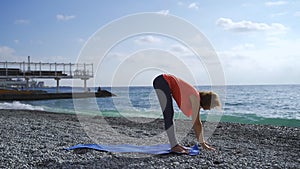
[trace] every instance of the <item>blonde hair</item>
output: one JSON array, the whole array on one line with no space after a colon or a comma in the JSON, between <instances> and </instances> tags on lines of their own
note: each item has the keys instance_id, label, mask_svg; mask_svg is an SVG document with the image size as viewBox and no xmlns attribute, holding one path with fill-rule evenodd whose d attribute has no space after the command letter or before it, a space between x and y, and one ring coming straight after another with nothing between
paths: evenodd
<instances>
[{"instance_id":1,"label":"blonde hair","mask_svg":"<svg viewBox=\"0 0 300 169\"><path fill-rule=\"evenodd\" d=\"M218 94L214 93L216 92L208 91L199 91L200 99L200 103L201 107L217 108L221 108L222 105L221 104Z\"/></svg>"}]
</instances>

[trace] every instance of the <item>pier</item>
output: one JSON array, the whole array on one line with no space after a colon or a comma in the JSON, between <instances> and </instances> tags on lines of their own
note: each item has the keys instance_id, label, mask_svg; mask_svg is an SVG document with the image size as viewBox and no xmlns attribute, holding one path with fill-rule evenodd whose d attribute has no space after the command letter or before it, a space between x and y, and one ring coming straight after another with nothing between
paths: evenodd
<instances>
[{"instance_id":1,"label":"pier","mask_svg":"<svg viewBox=\"0 0 300 169\"><path fill-rule=\"evenodd\" d=\"M56 91L58 94L59 90L60 80L67 79L79 79L83 80L83 86L85 91L87 91L87 80L94 77L93 68L93 64L79 63L73 64L75 63L54 63L30 62L30 56L28 56L28 61L18 62L0 62L0 81L4 86L8 84L10 80L15 79L15 85L18 85L18 81L22 79L26 82L25 84L26 90L29 87L30 79L54 79L56 82Z\"/></svg>"}]
</instances>

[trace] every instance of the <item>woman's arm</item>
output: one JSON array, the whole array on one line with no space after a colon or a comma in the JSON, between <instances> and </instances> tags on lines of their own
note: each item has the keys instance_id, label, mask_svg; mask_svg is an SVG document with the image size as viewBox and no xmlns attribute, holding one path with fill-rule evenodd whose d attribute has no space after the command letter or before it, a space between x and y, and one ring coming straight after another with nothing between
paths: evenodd
<instances>
[{"instance_id":1,"label":"woman's arm","mask_svg":"<svg viewBox=\"0 0 300 169\"><path fill-rule=\"evenodd\" d=\"M198 99L194 96L191 96L190 99L192 105L192 109L193 111L192 116L193 128L197 139L200 143L204 149L212 150L216 150L208 145L207 144L204 139L204 135L202 123L200 119L200 103Z\"/></svg>"}]
</instances>

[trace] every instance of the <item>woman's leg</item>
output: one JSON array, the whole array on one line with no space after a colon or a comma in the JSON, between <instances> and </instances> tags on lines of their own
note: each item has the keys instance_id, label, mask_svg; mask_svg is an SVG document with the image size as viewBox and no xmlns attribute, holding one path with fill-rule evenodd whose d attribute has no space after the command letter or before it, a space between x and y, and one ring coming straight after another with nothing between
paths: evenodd
<instances>
[{"instance_id":1,"label":"woman's leg","mask_svg":"<svg viewBox=\"0 0 300 169\"><path fill-rule=\"evenodd\" d=\"M161 76L156 77L153 82L153 86L155 90L159 100L161 108L163 112L164 121L165 125L165 129L167 133L171 147L172 148L178 144L175 134L175 129L173 117L174 117L174 113L173 104L172 100L171 91L167 82L163 77L163 75L159 75Z\"/></svg>"}]
</instances>

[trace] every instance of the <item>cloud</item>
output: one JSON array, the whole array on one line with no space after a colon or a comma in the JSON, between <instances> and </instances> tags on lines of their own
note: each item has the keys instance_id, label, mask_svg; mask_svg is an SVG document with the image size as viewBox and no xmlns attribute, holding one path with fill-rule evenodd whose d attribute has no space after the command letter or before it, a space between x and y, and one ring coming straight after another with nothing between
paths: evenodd
<instances>
[{"instance_id":1,"label":"cloud","mask_svg":"<svg viewBox=\"0 0 300 169\"><path fill-rule=\"evenodd\" d=\"M20 60L20 58L14 54L17 52L12 48L7 46L0 46L0 60L3 61L15 61L13 62Z\"/></svg>"},{"instance_id":2,"label":"cloud","mask_svg":"<svg viewBox=\"0 0 300 169\"><path fill-rule=\"evenodd\" d=\"M228 18L219 18L216 22L217 25L224 28L226 30L232 31L235 32L248 32L263 31L278 32L276 33L282 32L280 33L287 31L288 28L285 26L279 23L272 23L270 24L253 22L251 21L247 21L243 20L239 22L235 22Z\"/></svg>"},{"instance_id":3,"label":"cloud","mask_svg":"<svg viewBox=\"0 0 300 169\"><path fill-rule=\"evenodd\" d=\"M68 63L72 62L70 58L66 56L58 55L52 55L54 56L50 56L46 59L48 60L43 61L45 62L60 63Z\"/></svg>"},{"instance_id":4,"label":"cloud","mask_svg":"<svg viewBox=\"0 0 300 169\"><path fill-rule=\"evenodd\" d=\"M278 46L276 45L280 44L280 42L282 39L278 37L270 36L271 37L266 37L265 42L266 40L266 44L270 46Z\"/></svg>"},{"instance_id":5,"label":"cloud","mask_svg":"<svg viewBox=\"0 0 300 169\"><path fill-rule=\"evenodd\" d=\"M0 46L0 55L7 55L11 56L12 55L15 53L15 50L7 46Z\"/></svg>"},{"instance_id":6,"label":"cloud","mask_svg":"<svg viewBox=\"0 0 300 169\"><path fill-rule=\"evenodd\" d=\"M149 35L145 36L143 36L139 38L136 40L134 41L138 44L150 44L161 43L162 40L159 38Z\"/></svg>"},{"instance_id":7,"label":"cloud","mask_svg":"<svg viewBox=\"0 0 300 169\"><path fill-rule=\"evenodd\" d=\"M179 6L183 6L184 4L185 3L180 1L176 4Z\"/></svg>"},{"instance_id":8,"label":"cloud","mask_svg":"<svg viewBox=\"0 0 300 169\"><path fill-rule=\"evenodd\" d=\"M288 12L281 12L272 14L271 15L272 18L283 16L288 14Z\"/></svg>"},{"instance_id":9,"label":"cloud","mask_svg":"<svg viewBox=\"0 0 300 169\"><path fill-rule=\"evenodd\" d=\"M57 20L60 21L69 21L67 20L75 19L76 16L74 15L69 15L57 14L56 17Z\"/></svg>"},{"instance_id":10,"label":"cloud","mask_svg":"<svg viewBox=\"0 0 300 169\"><path fill-rule=\"evenodd\" d=\"M182 45L178 44L174 44L176 45L172 45L170 49L170 52L175 54L176 55L184 56L193 55L193 52L186 47Z\"/></svg>"},{"instance_id":11,"label":"cloud","mask_svg":"<svg viewBox=\"0 0 300 169\"><path fill-rule=\"evenodd\" d=\"M287 1L269 1L264 3L266 4L264 5L269 6L277 6L289 4L288 3Z\"/></svg>"},{"instance_id":12,"label":"cloud","mask_svg":"<svg viewBox=\"0 0 300 169\"><path fill-rule=\"evenodd\" d=\"M156 12L159 14L166 15L167 15L171 12L168 10L163 10Z\"/></svg>"},{"instance_id":13,"label":"cloud","mask_svg":"<svg viewBox=\"0 0 300 169\"><path fill-rule=\"evenodd\" d=\"M235 46L228 50L224 51L218 52L218 54L223 66L227 81L230 84L247 84L268 83L279 84L296 83L300 83L298 76L300 71L300 61L298 58L299 54L298 50L298 46L300 39L295 40L281 40L277 42L276 46L269 46L265 47L258 46L254 46L250 44L242 44Z\"/></svg>"},{"instance_id":14,"label":"cloud","mask_svg":"<svg viewBox=\"0 0 300 169\"><path fill-rule=\"evenodd\" d=\"M300 11L296 11L294 14L294 16L299 17L300 17Z\"/></svg>"},{"instance_id":15,"label":"cloud","mask_svg":"<svg viewBox=\"0 0 300 169\"><path fill-rule=\"evenodd\" d=\"M78 43L83 44L87 41L86 40L82 38L78 38L77 41Z\"/></svg>"},{"instance_id":16,"label":"cloud","mask_svg":"<svg viewBox=\"0 0 300 169\"><path fill-rule=\"evenodd\" d=\"M232 48L232 50L237 51L246 50L255 48L255 45L251 43L244 43L246 44L241 44L236 46Z\"/></svg>"},{"instance_id":17,"label":"cloud","mask_svg":"<svg viewBox=\"0 0 300 169\"><path fill-rule=\"evenodd\" d=\"M253 4L248 2L246 3L244 3L240 6L245 7L249 7L253 6Z\"/></svg>"},{"instance_id":18,"label":"cloud","mask_svg":"<svg viewBox=\"0 0 300 169\"><path fill-rule=\"evenodd\" d=\"M17 19L19 20L15 20L14 23L14 24L23 25L28 24L31 22L29 20L23 19Z\"/></svg>"},{"instance_id":19,"label":"cloud","mask_svg":"<svg viewBox=\"0 0 300 169\"><path fill-rule=\"evenodd\" d=\"M194 3L189 4L188 8L193 9L194 9L198 10L199 8L199 7L198 3L192 2Z\"/></svg>"},{"instance_id":20,"label":"cloud","mask_svg":"<svg viewBox=\"0 0 300 169\"><path fill-rule=\"evenodd\" d=\"M198 10L199 8L199 3L197 2L188 3L183 1L180 1L176 4L179 6L184 7L190 9Z\"/></svg>"},{"instance_id":21,"label":"cloud","mask_svg":"<svg viewBox=\"0 0 300 169\"><path fill-rule=\"evenodd\" d=\"M20 42L20 40L16 39L14 40L13 40L15 44L19 44Z\"/></svg>"}]
</instances>

